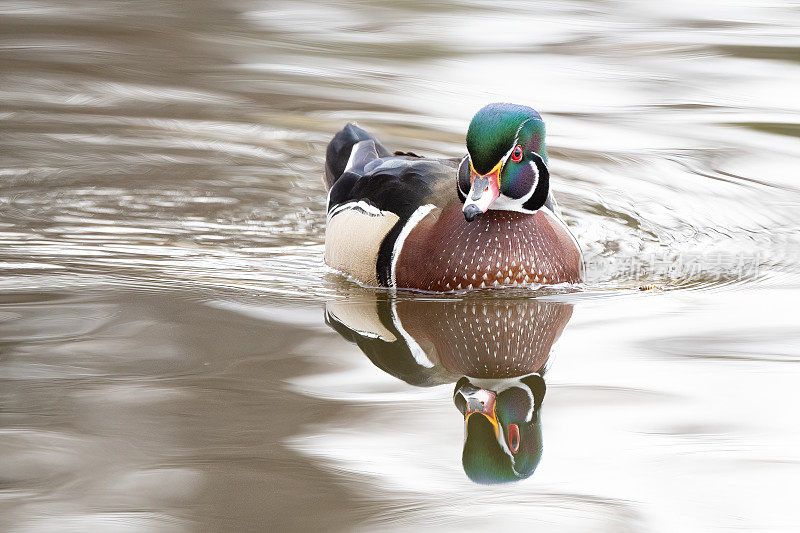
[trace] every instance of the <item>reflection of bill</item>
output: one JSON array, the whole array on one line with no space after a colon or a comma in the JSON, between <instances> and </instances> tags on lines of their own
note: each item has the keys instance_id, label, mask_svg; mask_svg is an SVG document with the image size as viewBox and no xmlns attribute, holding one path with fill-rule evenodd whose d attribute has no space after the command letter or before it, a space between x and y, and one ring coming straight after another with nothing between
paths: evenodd
<instances>
[{"instance_id":1,"label":"reflection of bill","mask_svg":"<svg viewBox=\"0 0 800 533\"><path fill-rule=\"evenodd\" d=\"M387 373L415 386L431 386L455 381L454 402L465 418L465 441L462 459L465 471L472 480L483 483L514 481L530 476L538 464L542 449L539 409L545 393L543 374L553 345L571 317L572 306L564 303L531 299L470 298L460 299L396 299L384 294L372 297L330 302L326 305L326 322L345 338L357 344L372 362Z\"/></svg>"}]
</instances>

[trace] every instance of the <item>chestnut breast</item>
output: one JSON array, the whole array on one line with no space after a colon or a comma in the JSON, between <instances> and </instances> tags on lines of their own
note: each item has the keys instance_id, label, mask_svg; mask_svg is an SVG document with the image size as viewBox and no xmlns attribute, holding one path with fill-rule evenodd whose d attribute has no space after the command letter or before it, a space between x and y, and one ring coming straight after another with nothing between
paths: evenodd
<instances>
[{"instance_id":1,"label":"chestnut breast","mask_svg":"<svg viewBox=\"0 0 800 533\"><path fill-rule=\"evenodd\" d=\"M409 300L399 300L396 305L396 314L404 329L428 355L451 374L480 378L504 378L520 376L540 371L547 361L554 343L559 337L572 315L572 308L569 304L531 299L483 299L474 303L462 300L442 301Z\"/></svg>"},{"instance_id":2,"label":"chestnut breast","mask_svg":"<svg viewBox=\"0 0 800 533\"><path fill-rule=\"evenodd\" d=\"M507 286L537 284L573 283L583 281L583 263L580 250L568 231L556 217L543 209L531 214L497 210L490 210L469 223L464 219L460 204L452 204L446 207L434 209L413 228L400 249L394 271L395 286L399 287L441 292L493 286Z\"/></svg>"}]
</instances>

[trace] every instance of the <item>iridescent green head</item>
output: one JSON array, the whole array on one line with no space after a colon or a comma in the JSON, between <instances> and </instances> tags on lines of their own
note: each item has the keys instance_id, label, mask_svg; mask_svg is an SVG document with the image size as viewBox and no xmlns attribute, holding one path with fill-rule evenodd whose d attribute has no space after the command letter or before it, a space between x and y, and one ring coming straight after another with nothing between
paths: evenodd
<instances>
[{"instance_id":1,"label":"iridescent green head","mask_svg":"<svg viewBox=\"0 0 800 533\"><path fill-rule=\"evenodd\" d=\"M544 205L549 191L549 176L544 138L545 126L538 112L527 106L504 103L492 103L479 110L473 118L468 129L466 141L468 154L462 161L458 173L458 193L464 205L465 218L469 221L490 209L508 210L529 213L533 213Z\"/></svg>"},{"instance_id":2,"label":"iridescent green head","mask_svg":"<svg viewBox=\"0 0 800 533\"><path fill-rule=\"evenodd\" d=\"M530 477L540 462L542 451L542 431L539 416L539 410L547 388L540 374L533 374L524 377L500 380L490 389L481 388L468 378L462 378L457 382L454 392L454 402L465 418L465 437L462 458L464 470L468 477L477 483L490 484L521 480Z\"/></svg>"}]
</instances>

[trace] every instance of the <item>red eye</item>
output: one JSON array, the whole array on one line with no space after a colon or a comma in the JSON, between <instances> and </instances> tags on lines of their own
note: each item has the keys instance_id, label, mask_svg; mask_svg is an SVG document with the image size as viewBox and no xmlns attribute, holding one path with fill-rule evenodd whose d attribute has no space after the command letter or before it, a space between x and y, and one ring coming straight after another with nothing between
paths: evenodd
<instances>
[{"instance_id":1,"label":"red eye","mask_svg":"<svg viewBox=\"0 0 800 533\"><path fill-rule=\"evenodd\" d=\"M509 424L507 429L508 435L508 445L513 454L518 452L520 441L519 429L516 424Z\"/></svg>"},{"instance_id":2,"label":"red eye","mask_svg":"<svg viewBox=\"0 0 800 533\"><path fill-rule=\"evenodd\" d=\"M513 162L517 162L521 161L523 155L521 145L517 145L514 149L511 155L511 159Z\"/></svg>"}]
</instances>

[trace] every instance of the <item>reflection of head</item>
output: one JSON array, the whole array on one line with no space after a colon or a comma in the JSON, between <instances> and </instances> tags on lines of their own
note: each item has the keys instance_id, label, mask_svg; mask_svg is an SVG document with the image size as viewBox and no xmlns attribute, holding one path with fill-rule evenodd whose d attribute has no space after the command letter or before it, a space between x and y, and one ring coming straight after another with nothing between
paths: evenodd
<instances>
[{"instance_id":1,"label":"reflection of head","mask_svg":"<svg viewBox=\"0 0 800 533\"><path fill-rule=\"evenodd\" d=\"M470 479L478 483L490 484L517 481L528 477L533 473L541 458L542 448L542 436L539 418L539 409L546 390L544 381L537 373L521 378L504 380L488 388L480 388L464 377L455 385L454 402L465 417L465 438L462 461L465 472Z\"/></svg>"}]
</instances>

